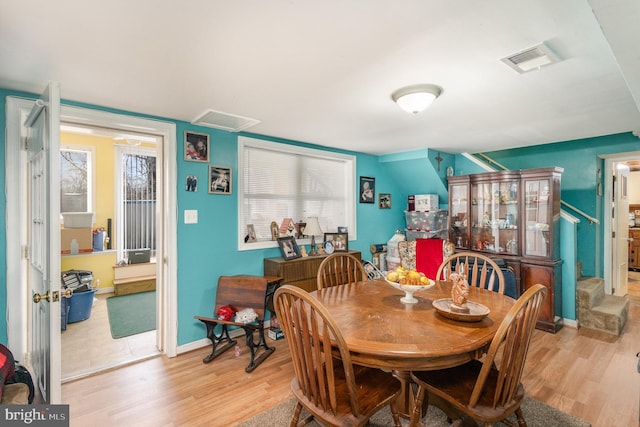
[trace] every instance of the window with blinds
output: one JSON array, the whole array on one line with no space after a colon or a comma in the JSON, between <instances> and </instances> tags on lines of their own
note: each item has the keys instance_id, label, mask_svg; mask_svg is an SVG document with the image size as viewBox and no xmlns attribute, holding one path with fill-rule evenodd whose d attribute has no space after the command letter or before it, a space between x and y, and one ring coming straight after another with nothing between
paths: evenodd
<instances>
[{"instance_id":1,"label":"window with blinds","mask_svg":"<svg viewBox=\"0 0 640 427\"><path fill-rule=\"evenodd\" d=\"M62 147L60 150L60 212L94 212L93 207L93 192L94 173L93 160L96 150L92 147L73 147L75 148Z\"/></svg>"},{"instance_id":2,"label":"window with blinds","mask_svg":"<svg viewBox=\"0 0 640 427\"><path fill-rule=\"evenodd\" d=\"M239 249L252 249L276 246L271 234L271 224L274 220L279 226L285 218L292 218L295 222L304 221L309 217L318 217L323 232L337 232L337 226L347 226L350 239L356 239L355 214L355 156L348 155L243 137L238 138L238 193ZM255 231L257 242L245 243L248 224L252 224Z\"/></svg>"},{"instance_id":3,"label":"window with blinds","mask_svg":"<svg viewBox=\"0 0 640 427\"><path fill-rule=\"evenodd\" d=\"M117 210L116 225L117 235L116 246L119 259L125 259L127 250L151 249L151 255L155 256L156 242L156 158L154 150L136 147L118 147L117 154L118 176L117 191Z\"/></svg>"}]
</instances>

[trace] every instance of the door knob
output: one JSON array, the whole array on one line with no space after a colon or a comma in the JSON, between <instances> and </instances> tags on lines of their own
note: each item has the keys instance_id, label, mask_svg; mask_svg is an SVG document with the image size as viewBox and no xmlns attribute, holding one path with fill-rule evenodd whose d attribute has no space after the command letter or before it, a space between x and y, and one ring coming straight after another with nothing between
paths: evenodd
<instances>
[{"instance_id":1,"label":"door knob","mask_svg":"<svg viewBox=\"0 0 640 427\"><path fill-rule=\"evenodd\" d=\"M33 301L34 303L38 303L43 299L49 302L50 298L48 290L44 295L40 295L40 294L36 292L33 296Z\"/></svg>"}]
</instances>

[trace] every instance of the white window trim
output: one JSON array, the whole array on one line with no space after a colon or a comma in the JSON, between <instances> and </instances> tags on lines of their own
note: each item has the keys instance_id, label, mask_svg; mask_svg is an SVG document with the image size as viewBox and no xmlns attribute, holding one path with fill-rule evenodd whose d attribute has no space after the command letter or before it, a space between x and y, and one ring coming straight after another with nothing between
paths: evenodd
<instances>
[{"instance_id":1,"label":"white window trim","mask_svg":"<svg viewBox=\"0 0 640 427\"><path fill-rule=\"evenodd\" d=\"M274 142L241 136L238 136L238 142L237 195L238 207L237 211L238 227L238 251L273 248L278 247L277 241L262 241L251 243L245 243L246 227L243 223L244 213L244 192L244 179L242 171L244 170L244 158L243 154L245 147L252 147L322 158L345 161L349 169L348 173L351 177L351 183L347 189L347 199L348 199L346 216L349 233L349 240L357 240L356 209L356 157L351 155ZM311 238L297 239L298 244L310 244ZM283 218L273 218L277 223Z\"/></svg>"},{"instance_id":2,"label":"white window trim","mask_svg":"<svg viewBox=\"0 0 640 427\"><path fill-rule=\"evenodd\" d=\"M62 143L60 147L60 151L81 151L90 153L89 166L88 164L89 172L89 176L90 182L88 187L89 187L90 194L88 196L89 201L88 206L89 207L88 212L96 213L96 195L96 151L95 147L91 146L78 145L66 143Z\"/></svg>"}]
</instances>

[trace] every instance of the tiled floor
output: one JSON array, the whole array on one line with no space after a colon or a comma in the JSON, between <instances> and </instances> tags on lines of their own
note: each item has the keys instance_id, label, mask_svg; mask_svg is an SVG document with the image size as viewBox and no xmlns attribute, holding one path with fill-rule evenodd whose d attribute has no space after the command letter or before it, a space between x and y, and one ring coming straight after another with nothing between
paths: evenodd
<instances>
[{"instance_id":1,"label":"tiled floor","mask_svg":"<svg viewBox=\"0 0 640 427\"><path fill-rule=\"evenodd\" d=\"M108 369L137 360L159 354L156 344L156 330L114 340L111 336L107 311L106 298L114 294L96 294L90 317L86 320L68 324L67 330L62 332L62 381L79 378L98 371Z\"/></svg>"}]
</instances>

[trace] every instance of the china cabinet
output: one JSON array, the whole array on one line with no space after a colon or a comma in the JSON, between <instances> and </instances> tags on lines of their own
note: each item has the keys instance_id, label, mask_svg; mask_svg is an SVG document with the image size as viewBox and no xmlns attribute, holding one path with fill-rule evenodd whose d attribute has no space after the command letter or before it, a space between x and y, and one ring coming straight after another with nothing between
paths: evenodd
<instances>
[{"instance_id":1,"label":"china cabinet","mask_svg":"<svg viewBox=\"0 0 640 427\"><path fill-rule=\"evenodd\" d=\"M449 191L449 238L459 250L477 251L496 258L503 258L516 274L519 295L535 283L541 283L549 289L537 327L554 333L562 327L561 292L561 260L559 255L560 199L560 181L563 168L556 167L524 170L492 172L448 177Z\"/></svg>"}]
</instances>

